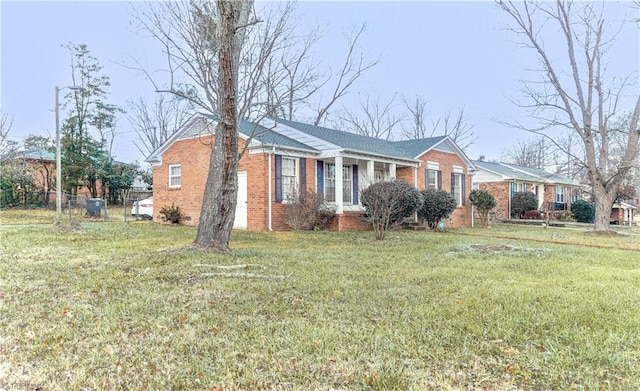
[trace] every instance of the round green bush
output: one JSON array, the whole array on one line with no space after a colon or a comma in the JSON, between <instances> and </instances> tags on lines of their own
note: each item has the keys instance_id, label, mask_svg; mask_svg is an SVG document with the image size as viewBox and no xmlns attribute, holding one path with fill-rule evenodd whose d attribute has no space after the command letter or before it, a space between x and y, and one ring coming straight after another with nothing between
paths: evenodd
<instances>
[{"instance_id":1,"label":"round green bush","mask_svg":"<svg viewBox=\"0 0 640 391\"><path fill-rule=\"evenodd\" d=\"M582 200L577 200L571 204L571 210L573 217L577 222L586 223L593 223L595 216L595 208L594 204L588 201Z\"/></svg>"},{"instance_id":2,"label":"round green bush","mask_svg":"<svg viewBox=\"0 0 640 391\"><path fill-rule=\"evenodd\" d=\"M394 224L401 221L405 218L411 216L419 205L421 199L419 191L409 184L401 180L393 180L379 182L372 184L361 192L360 200L365 210L365 219L372 224L377 239L383 239L387 230Z\"/></svg>"},{"instance_id":3,"label":"round green bush","mask_svg":"<svg viewBox=\"0 0 640 391\"><path fill-rule=\"evenodd\" d=\"M511 201L511 218L522 219L525 213L529 211L538 209L538 202L537 198L535 194L531 192L517 192L513 194Z\"/></svg>"},{"instance_id":4,"label":"round green bush","mask_svg":"<svg viewBox=\"0 0 640 391\"><path fill-rule=\"evenodd\" d=\"M426 190L421 192L422 198L422 202L417 211L418 217L425 221L431 229L435 229L439 221L444 218L448 217L455 208L457 204L455 199L447 192L443 190Z\"/></svg>"}]
</instances>

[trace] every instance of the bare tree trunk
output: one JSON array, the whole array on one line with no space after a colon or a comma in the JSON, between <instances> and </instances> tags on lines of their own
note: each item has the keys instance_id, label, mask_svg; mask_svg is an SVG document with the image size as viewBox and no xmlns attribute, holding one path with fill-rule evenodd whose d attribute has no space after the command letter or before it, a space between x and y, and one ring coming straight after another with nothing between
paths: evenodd
<instances>
[{"instance_id":1,"label":"bare tree trunk","mask_svg":"<svg viewBox=\"0 0 640 391\"><path fill-rule=\"evenodd\" d=\"M206 184L197 236L193 244L202 247L211 247L222 252L228 251L231 232L233 227L237 198L238 139L237 124L237 93L238 61L242 38L235 34L240 34L238 24L242 20L243 7L248 7L250 3L225 0L217 0L219 27L219 59L218 63L221 113L215 134L215 140L210 160L209 171Z\"/></svg>"},{"instance_id":2,"label":"bare tree trunk","mask_svg":"<svg viewBox=\"0 0 640 391\"><path fill-rule=\"evenodd\" d=\"M610 230L610 220L612 208L615 199L616 193L615 191L611 192L603 186L593 186L593 193L595 209L594 226L594 231L606 231Z\"/></svg>"}]
</instances>

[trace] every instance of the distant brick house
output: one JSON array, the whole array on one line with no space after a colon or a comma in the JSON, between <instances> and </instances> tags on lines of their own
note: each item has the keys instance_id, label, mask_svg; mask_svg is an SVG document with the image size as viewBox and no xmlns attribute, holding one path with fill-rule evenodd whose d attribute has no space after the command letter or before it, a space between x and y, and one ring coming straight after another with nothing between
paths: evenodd
<instances>
[{"instance_id":1,"label":"distant brick house","mask_svg":"<svg viewBox=\"0 0 640 391\"><path fill-rule=\"evenodd\" d=\"M620 201L613 204L612 210L610 218L612 224L621 225L635 225L635 215L637 207L631 204L626 202Z\"/></svg>"},{"instance_id":2,"label":"distant brick house","mask_svg":"<svg viewBox=\"0 0 640 391\"><path fill-rule=\"evenodd\" d=\"M542 211L555 211L570 210L571 203L581 198L582 190L578 183L568 178L553 174L541 169L526 167L504 163L492 163L480 161L473 161L477 171L473 178L473 187L482 190L486 190L493 195L497 202L495 210L497 219L510 219L511 200L514 193L526 191L534 193L538 200L538 209Z\"/></svg>"},{"instance_id":3,"label":"distant brick house","mask_svg":"<svg viewBox=\"0 0 640 391\"><path fill-rule=\"evenodd\" d=\"M259 124L243 121L239 123L239 148L244 151L239 162L238 177L238 200L234 228L256 230L287 230L283 205L292 191L302 189L323 195L326 201L335 205L337 214L330 228L336 230L353 230L366 228L362 221L363 211L359 198L361 190L376 181L392 178L402 179L419 189L436 188L450 191L457 200L458 206L446 223L454 227L471 226L471 213L468 196L471 186L472 163L449 137L439 137L393 142L359 135L338 130L278 119L266 118ZM153 165L154 207L156 211L165 206L175 205L180 207L185 215L187 224L198 224L215 128L215 117L204 114L196 114L168 140L146 159Z\"/></svg>"},{"instance_id":4,"label":"distant brick house","mask_svg":"<svg viewBox=\"0 0 640 391\"><path fill-rule=\"evenodd\" d=\"M55 153L44 150L30 150L17 152L11 160L23 162L26 171L30 175L34 185L47 191L54 187L55 173Z\"/></svg>"}]
</instances>

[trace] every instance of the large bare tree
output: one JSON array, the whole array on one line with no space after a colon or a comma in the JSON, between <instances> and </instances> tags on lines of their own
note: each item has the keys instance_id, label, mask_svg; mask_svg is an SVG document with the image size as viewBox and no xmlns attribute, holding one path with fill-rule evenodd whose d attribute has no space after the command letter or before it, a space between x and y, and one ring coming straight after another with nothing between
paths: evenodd
<instances>
[{"instance_id":1,"label":"large bare tree","mask_svg":"<svg viewBox=\"0 0 640 391\"><path fill-rule=\"evenodd\" d=\"M404 109L407 111L406 120L402 122L401 132L403 137L410 139L416 139L432 137L441 135L448 136L464 151L475 142L475 138L473 128L466 120L463 108L454 113L448 109L442 116L436 117L432 116L428 109L428 100L421 96L416 96L412 101L403 96Z\"/></svg>"},{"instance_id":2,"label":"large bare tree","mask_svg":"<svg viewBox=\"0 0 640 391\"><path fill-rule=\"evenodd\" d=\"M551 156L549 149L549 142L543 137L538 137L534 139L526 141L521 140L504 152L502 159L503 161L526 167L532 167L541 169L545 169L549 168Z\"/></svg>"},{"instance_id":3,"label":"large bare tree","mask_svg":"<svg viewBox=\"0 0 640 391\"><path fill-rule=\"evenodd\" d=\"M528 130L543 134L555 143L555 136L546 132L560 127L578 135L584 147L584 156L580 158L587 172L596 208L594 231L608 231L611 209L619 187L629 173L640 150L638 124L640 113L640 95L636 97L628 127L619 131L624 132L624 145L617 156L611 154L612 130L609 122L615 115L627 78L618 83L607 75L607 52L615 38L606 33L607 22L604 17L605 3L557 1L553 3L526 1L522 2L500 1L496 5L510 16L513 24L510 30L522 38L525 45L536 53L542 72L541 79L525 85L526 106L539 125L535 127L521 126ZM556 43L561 41L565 52L562 56L552 51L551 38Z\"/></svg>"},{"instance_id":4,"label":"large bare tree","mask_svg":"<svg viewBox=\"0 0 640 391\"><path fill-rule=\"evenodd\" d=\"M265 115L294 116L298 105L313 106L305 101L316 93L326 80L316 69L316 63L311 57L311 49L318 36L314 29L308 34L297 34L292 23L294 6L289 3L274 5L270 12L264 11L265 19L258 20L251 1L218 1L214 3L202 0L152 2L137 15L142 28L151 33L161 44L167 60L167 82L159 83L148 70L143 70L158 92L165 92L190 101L194 109L216 115L220 121L217 126L197 238L194 243L199 246L213 247L226 252L235 211L237 188L237 165L239 156L236 123L238 118L258 121ZM350 43L345 66L339 75L336 89L337 93L323 108L331 107L371 64L362 57L357 57L356 45L360 32ZM222 42L232 45L223 50ZM224 28L231 28L232 32L225 32Z\"/></svg>"},{"instance_id":5,"label":"large bare tree","mask_svg":"<svg viewBox=\"0 0 640 391\"><path fill-rule=\"evenodd\" d=\"M331 80L332 92L327 99L321 100L317 107L317 114L313 125L321 125L330 112L330 109L343 97L348 93L350 89L365 72L378 64L379 59L371 60L366 57L358 48L359 40L366 29L366 25L364 23L347 38L347 51L341 67L334 77L335 80Z\"/></svg>"},{"instance_id":6,"label":"large bare tree","mask_svg":"<svg viewBox=\"0 0 640 391\"><path fill-rule=\"evenodd\" d=\"M394 108L395 96L386 103L381 103L378 97L374 99L369 95L365 99L360 101L359 108L355 110L344 108L342 112L338 116L337 127L353 133L387 140L392 139L394 128L404 119L393 111Z\"/></svg>"},{"instance_id":7,"label":"large bare tree","mask_svg":"<svg viewBox=\"0 0 640 391\"><path fill-rule=\"evenodd\" d=\"M138 137L134 143L139 151L145 156L149 155L164 143L188 118L190 106L189 101L187 100L165 94L160 94L152 104L143 98L129 102L128 119Z\"/></svg>"},{"instance_id":8,"label":"large bare tree","mask_svg":"<svg viewBox=\"0 0 640 391\"><path fill-rule=\"evenodd\" d=\"M239 55L238 88L238 116L243 119L257 121L268 115L290 119L300 119L300 115L313 116L316 125L325 120L330 110L354 85L359 78L378 62L368 60L357 47L366 27L362 26L355 33L347 37L347 48L340 70L333 73L321 67L322 62L314 57L314 47L322 37L322 32L316 27L301 26L295 3L288 2L282 3L261 3L256 14L260 14L260 23L247 26L244 43ZM167 60L167 67L164 71L168 78L165 84L157 76L153 77L148 70L142 69L158 91L172 93L192 101L195 109L210 112L219 105L220 97L217 90L201 87L212 84L218 77L217 62L218 47L205 38L215 32L215 24L204 17L215 11L215 6L203 0L189 1L167 1L152 3L138 12L138 20L142 29L148 31L162 44ZM307 109L305 113L299 114L302 108Z\"/></svg>"},{"instance_id":9,"label":"large bare tree","mask_svg":"<svg viewBox=\"0 0 640 391\"><path fill-rule=\"evenodd\" d=\"M212 26L216 23L218 51L218 87L220 102L219 120L215 133L215 139L210 160L197 235L193 244L201 247L210 247L224 252L229 250L230 236L234 221L237 201L238 135L238 74L240 53L253 4L253 1L217 0L217 21L210 20Z\"/></svg>"}]
</instances>

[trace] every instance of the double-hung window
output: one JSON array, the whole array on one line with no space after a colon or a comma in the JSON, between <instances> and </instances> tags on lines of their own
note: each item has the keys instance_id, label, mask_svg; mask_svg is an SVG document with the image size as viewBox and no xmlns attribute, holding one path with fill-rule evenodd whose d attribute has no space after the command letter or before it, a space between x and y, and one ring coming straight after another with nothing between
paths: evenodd
<instances>
[{"instance_id":1,"label":"double-hung window","mask_svg":"<svg viewBox=\"0 0 640 391\"><path fill-rule=\"evenodd\" d=\"M169 188L177 188L181 187L181 164L170 164L168 168L169 172Z\"/></svg>"},{"instance_id":2,"label":"double-hung window","mask_svg":"<svg viewBox=\"0 0 640 391\"><path fill-rule=\"evenodd\" d=\"M324 172L324 189L325 199L329 202L336 202L336 168L334 163L325 163ZM353 199L352 188L353 184L352 179L352 165L342 165L342 183L343 203L352 203Z\"/></svg>"},{"instance_id":3,"label":"double-hung window","mask_svg":"<svg viewBox=\"0 0 640 391\"><path fill-rule=\"evenodd\" d=\"M437 163L428 162L427 166L426 175L426 190L440 190L442 186L441 173L439 169L439 164Z\"/></svg>"},{"instance_id":4,"label":"double-hung window","mask_svg":"<svg viewBox=\"0 0 640 391\"><path fill-rule=\"evenodd\" d=\"M384 171L380 169L376 169L378 170L374 170L374 182L379 182L384 180Z\"/></svg>"},{"instance_id":5,"label":"double-hung window","mask_svg":"<svg viewBox=\"0 0 640 391\"><path fill-rule=\"evenodd\" d=\"M566 187L562 186L555 186L555 202L558 203L566 203L567 199L566 196L567 191Z\"/></svg>"},{"instance_id":6,"label":"double-hung window","mask_svg":"<svg viewBox=\"0 0 640 391\"><path fill-rule=\"evenodd\" d=\"M462 179L463 175L462 174L454 173L452 176L452 195L453 197L456 201L457 206L461 206L462 204Z\"/></svg>"},{"instance_id":7,"label":"double-hung window","mask_svg":"<svg viewBox=\"0 0 640 391\"><path fill-rule=\"evenodd\" d=\"M352 198L353 194L352 189L353 189L352 184L352 167L349 165L344 165L342 168L343 190L343 203L352 204Z\"/></svg>"},{"instance_id":8,"label":"double-hung window","mask_svg":"<svg viewBox=\"0 0 640 391\"><path fill-rule=\"evenodd\" d=\"M293 158L283 157L282 160L282 191L284 199L289 199L296 196L297 192L297 159Z\"/></svg>"},{"instance_id":9,"label":"double-hung window","mask_svg":"<svg viewBox=\"0 0 640 391\"><path fill-rule=\"evenodd\" d=\"M451 177L451 195L456 201L457 206L465 206L465 177L464 172L462 167L458 166L453 166L453 171Z\"/></svg>"},{"instance_id":10,"label":"double-hung window","mask_svg":"<svg viewBox=\"0 0 640 391\"><path fill-rule=\"evenodd\" d=\"M335 202L336 198L335 189L335 164L329 163L325 163L324 172L324 190L325 200L329 202Z\"/></svg>"}]
</instances>

